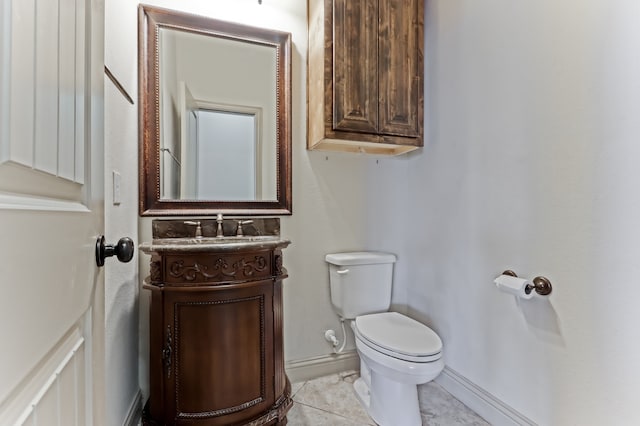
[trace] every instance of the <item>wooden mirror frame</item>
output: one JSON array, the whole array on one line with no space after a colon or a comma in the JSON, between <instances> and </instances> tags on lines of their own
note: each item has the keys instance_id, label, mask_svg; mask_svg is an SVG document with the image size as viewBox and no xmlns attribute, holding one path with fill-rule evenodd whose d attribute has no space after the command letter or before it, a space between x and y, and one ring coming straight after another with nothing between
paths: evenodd
<instances>
[{"instance_id":1,"label":"wooden mirror frame","mask_svg":"<svg viewBox=\"0 0 640 426\"><path fill-rule=\"evenodd\" d=\"M240 215L292 215L291 140L291 33L253 27L141 4L139 8L138 60L139 70L139 210L140 216L181 216L212 215L218 213ZM276 96L277 102L276 125L277 165L276 200L231 201L199 200L174 200L160 199L160 104L159 47L158 38L161 27L273 47L276 51Z\"/></svg>"}]
</instances>

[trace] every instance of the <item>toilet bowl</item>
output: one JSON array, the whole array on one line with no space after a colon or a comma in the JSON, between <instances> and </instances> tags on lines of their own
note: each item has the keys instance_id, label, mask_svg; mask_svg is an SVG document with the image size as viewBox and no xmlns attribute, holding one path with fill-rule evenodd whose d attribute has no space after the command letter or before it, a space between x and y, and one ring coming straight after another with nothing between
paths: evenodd
<instances>
[{"instance_id":1,"label":"toilet bowl","mask_svg":"<svg viewBox=\"0 0 640 426\"><path fill-rule=\"evenodd\" d=\"M436 333L425 325L397 312L389 312L392 289L393 265L396 261L396 256L390 253L370 252L329 253L325 259L329 265L331 300L333 307L342 320L350 320L356 339L356 348L360 358L360 377L353 385L359 399L375 422L382 426L422 426L418 400L417 385L433 380L444 368L442 358L442 342Z\"/></svg>"},{"instance_id":2,"label":"toilet bowl","mask_svg":"<svg viewBox=\"0 0 640 426\"><path fill-rule=\"evenodd\" d=\"M441 358L442 344L437 334L423 324L396 312L385 312L357 317L352 326L356 339L356 348L361 360L361 376L354 385L357 396L375 422L382 426L420 426L422 423L419 409L417 385L431 381L440 374L444 367L444 363Z\"/></svg>"}]
</instances>

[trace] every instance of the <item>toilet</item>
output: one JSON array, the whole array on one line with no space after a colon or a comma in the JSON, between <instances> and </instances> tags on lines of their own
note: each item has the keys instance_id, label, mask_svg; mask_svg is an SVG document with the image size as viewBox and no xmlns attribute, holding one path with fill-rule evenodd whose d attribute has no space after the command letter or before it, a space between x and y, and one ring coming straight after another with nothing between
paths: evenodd
<instances>
[{"instance_id":1,"label":"toilet","mask_svg":"<svg viewBox=\"0 0 640 426\"><path fill-rule=\"evenodd\" d=\"M431 381L438 376L445 366L442 358L442 341L436 333L425 325L397 312L390 312L393 269L396 258L394 254L375 252L329 253L324 260L329 264L331 301L336 312L343 320L349 320L355 336L357 353L360 357L360 378L355 381L354 388L361 403L375 422L382 426L418 426L422 424L419 410L417 385Z\"/></svg>"}]
</instances>

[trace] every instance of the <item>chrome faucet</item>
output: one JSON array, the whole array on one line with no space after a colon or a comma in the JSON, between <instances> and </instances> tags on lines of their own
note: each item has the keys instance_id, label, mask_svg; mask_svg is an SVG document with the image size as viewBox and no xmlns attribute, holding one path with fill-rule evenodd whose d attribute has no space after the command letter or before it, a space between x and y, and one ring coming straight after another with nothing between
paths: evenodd
<instances>
[{"instance_id":1,"label":"chrome faucet","mask_svg":"<svg viewBox=\"0 0 640 426\"><path fill-rule=\"evenodd\" d=\"M236 236L243 236L243 225L253 224L253 220L238 220L237 224L238 223Z\"/></svg>"},{"instance_id":2,"label":"chrome faucet","mask_svg":"<svg viewBox=\"0 0 640 426\"><path fill-rule=\"evenodd\" d=\"M223 215L220 213L219 213L216 220L217 222L217 228L216 237L222 237L224 236L223 229L223 225L222 227L223 221Z\"/></svg>"},{"instance_id":3,"label":"chrome faucet","mask_svg":"<svg viewBox=\"0 0 640 426\"><path fill-rule=\"evenodd\" d=\"M199 221L185 221L184 224L191 225L195 225L196 227L195 234L195 238L202 238L202 233L201 222Z\"/></svg>"}]
</instances>

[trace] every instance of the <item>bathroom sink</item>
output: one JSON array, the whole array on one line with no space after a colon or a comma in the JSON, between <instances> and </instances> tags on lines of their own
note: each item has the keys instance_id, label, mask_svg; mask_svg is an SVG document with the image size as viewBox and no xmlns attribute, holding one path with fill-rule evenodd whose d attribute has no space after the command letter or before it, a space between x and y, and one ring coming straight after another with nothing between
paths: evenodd
<instances>
[{"instance_id":1,"label":"bathroom sink","mask_svg":"<svg viewBox=\"0 0 640 426\"><path fill-rule=\"evenodd\" d=\"M185 252L192 251L223 250L234 250L250 248L265 248L277 246L287 246L290 242L277 235L261 235L259 236L235 236L213 237L199 237L161 238L153 239L151 243L145 243L140 246L141 250L146 252L151 251L181 251Z\"/></svg>"}]
</instances>

